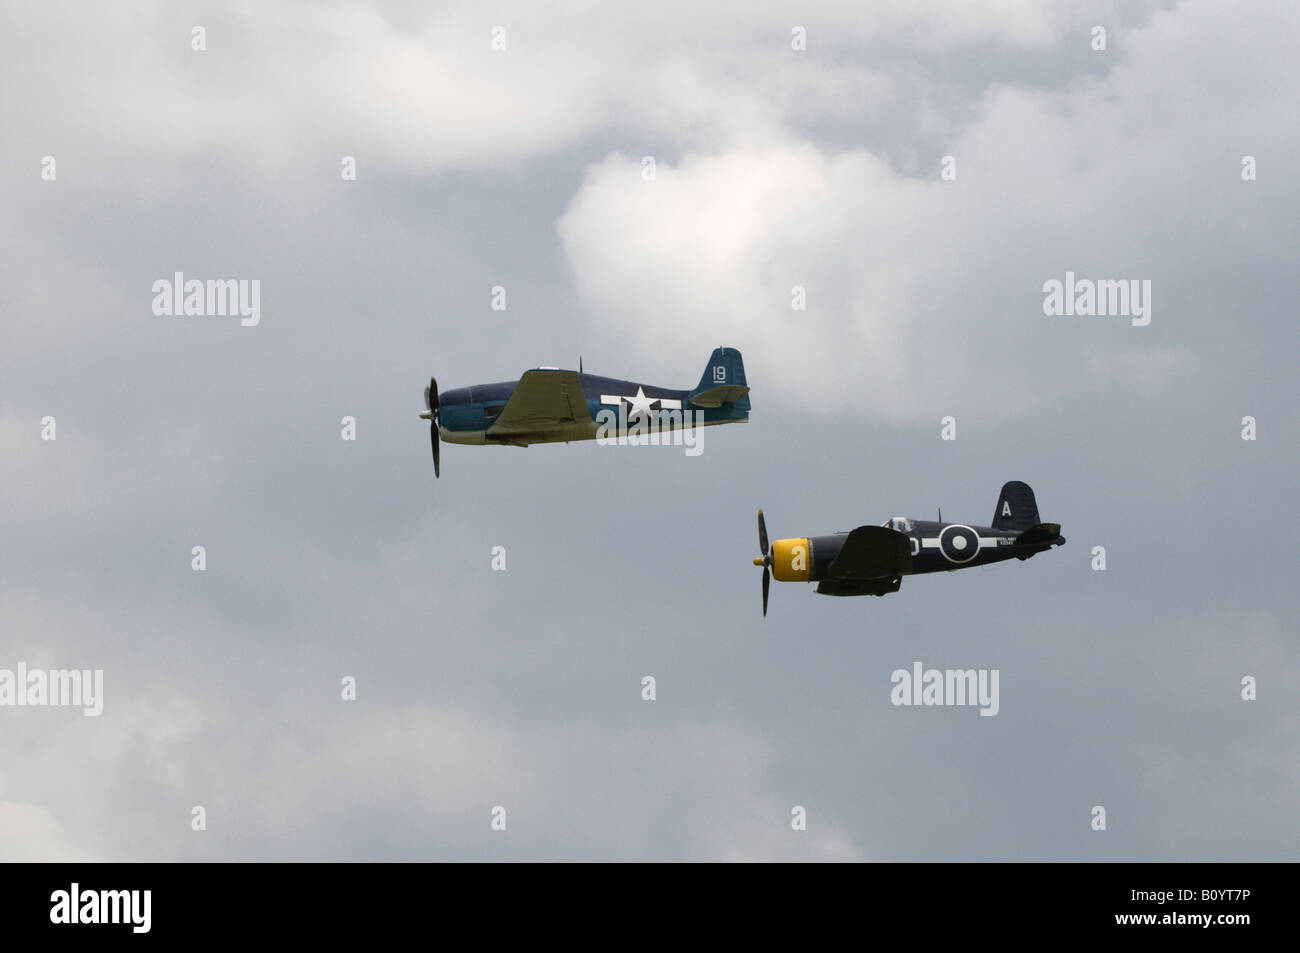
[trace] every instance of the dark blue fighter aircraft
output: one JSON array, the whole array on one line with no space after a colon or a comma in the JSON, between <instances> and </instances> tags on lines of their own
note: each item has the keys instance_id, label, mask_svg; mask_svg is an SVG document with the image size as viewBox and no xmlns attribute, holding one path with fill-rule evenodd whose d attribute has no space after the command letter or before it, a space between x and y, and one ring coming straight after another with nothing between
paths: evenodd
<instances>
[{"instance_id":1,"label":"dark blue fighter aircraft","mask_svg":"<svg viewBox=\"0 0 1300 953\"><path fill-rule=\"evenodd\" d=\"M1016 558L1022 560L1064 543L1059 524L1040 522L1034 493L1026 483L1015 481L1003 485L991 527L893 517L880 526L861 526L849 532L810 538L780 539L769 546L763 511L757 512L761 556L752 562L764 569L762 580L763 612L766 616L770 580L818 582L817 593L836 596L883 595L899 590L903 575L948 571Z\"/></svg>"},{"instance_id":2,"label":"dark blue fighter aircraft","mask_svg":"<svg viewBox=\"0 0 1300 953\"><path fill-rule=\"evenodd\" d=\"M524 447L538 443L626 437L630 434L665 433L691 427L747 422L750 409L749 391L740 352L733 348L715 348L698 386L691 390L677 390L587 374L548 366L526 371L519 380L458 388L439 393L434 378L425 391L426 412L419 415L431 423L430 433L435 476L440 475L440 442L474 445L498 444Z\"/></svg>"}]
</instances>

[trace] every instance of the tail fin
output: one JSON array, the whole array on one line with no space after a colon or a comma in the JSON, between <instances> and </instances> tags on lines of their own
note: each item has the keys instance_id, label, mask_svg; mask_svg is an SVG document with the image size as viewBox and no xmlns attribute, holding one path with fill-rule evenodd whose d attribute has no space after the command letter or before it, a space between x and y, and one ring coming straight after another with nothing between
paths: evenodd
<instances>
[{"instance_id":1,"label":"tail fin","mask_svg":"<svg viewBox=\"0 0 1300 953\"><path fill-rule=\"evenodd\" d=\"M750 404L743 362L740 352L734 348L716 348L713 353L698 386L690 392L689 399L692 404L702 407L719 407L726 404L737 410L749 412Z\"/></svg>"},{"instance_id":2,"label":"tail fin","mask_svg":"<svg viewBox=\"0 0 1300 953\"><path fill-rule=\"evenodd\" d=\"M993 529L1021 533L1040 523L1034 492L1027 484L1017 481L1005 483L1002 489L991 525Z\"/></svg>"}]
</instances>

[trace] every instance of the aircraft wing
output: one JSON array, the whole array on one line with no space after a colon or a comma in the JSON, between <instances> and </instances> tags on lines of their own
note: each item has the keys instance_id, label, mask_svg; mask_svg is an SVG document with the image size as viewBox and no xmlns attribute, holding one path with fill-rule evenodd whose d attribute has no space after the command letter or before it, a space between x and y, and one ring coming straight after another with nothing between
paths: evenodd
<instances>
[{"instance_id":1,"label":"aircraft wing","mask_svg":"<svg viewBox=\"0 0 1300 953\"><path fill-rule=\"evenodd\" d=\"M869 525L859 527L850 532L842 547L829 568L830 579L872 579L896 576L912 568L911 543L907 535L886 527Z\"/></svg>"},{"instance_id":2,"label":"aircraft wing","mask_svg":"<svg viewBox=\"0 0 1300 953\"><path fill-rule=\"evenodd\" d=\"M524 434L535 431L544 431L576 424L592 424L578 374L572 371L546 370L530 370L524 373L497 419L488 430L489 435Z\"/></svg>"}]
</instances>

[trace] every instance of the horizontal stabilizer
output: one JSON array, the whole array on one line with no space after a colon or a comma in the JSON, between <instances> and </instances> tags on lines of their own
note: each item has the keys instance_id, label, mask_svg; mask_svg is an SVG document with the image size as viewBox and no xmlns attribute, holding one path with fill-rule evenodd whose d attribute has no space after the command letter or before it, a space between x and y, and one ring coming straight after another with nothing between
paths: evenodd
<instances>
[{"instance_id":1,"label":"horizontal stabilizer","mask_svg":"<svg viewBox=\"0 0 1300 953\"><path fill-rule=\"evenodd\" d=\"M1051 543L1060 536L1060 524L1040 523L1020 533L1015 540L1015 545L1039 545Z\"/></svg>"},{"instance_id":2,"label":"horizontal stabilizer","mask_svg":"<svg viewBox=\"0 0 1300 953\"><path fill-rule=\"evenodd\" d=\"M697 406L707 408L718 408L724 404L739 400L747 396L750 390L747 386L731 384L733 385L720 385L698 393L692 394L689 398L690 403Z\"/></svg>"},{"instance_id":3,"label":"horizontal stabilizer","mask_svg":"<svg viewBox=\"0 0 1300 953\"><path fill-rule=\"evenodd\" d=\"M885 527L868 525L859 527L850 532L838 554L829 567L829 578L836 580L854 579L865 580L896 576L912 570L911 542L907 535Z\"/></svg>"}]
</instances>

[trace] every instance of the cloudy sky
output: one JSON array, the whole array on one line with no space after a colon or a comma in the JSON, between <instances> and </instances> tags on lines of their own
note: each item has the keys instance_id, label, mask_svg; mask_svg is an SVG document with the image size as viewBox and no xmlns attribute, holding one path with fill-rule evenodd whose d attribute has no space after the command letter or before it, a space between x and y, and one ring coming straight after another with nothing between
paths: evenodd
<instances>
[{"instance_id":1,"label":"cloudy sky","mask_svg":"<svg viewBox=\"0 0 1300 953\"><path fill-rule=\"evenodd\" d=\"M715 10L692 3L206 4L6 4L0 14L0 485L0 667L103 669L105 710L0 706L0 859L1189 860L1296 859L1300 852L1300 614L1295 586L1297 429L1295 248L1300 247L1300 14L1293 3L752 3ZM750 424L708 431L700 457L671 448L445 446L434 484L421 395L431 374L445 390L555 364L677 387L693 387L716 345L741 349L753 394ZM887 598L828 599L799 584L774 584L769 617L761 618L755 510L765 508L772 537L827 533L901 514L988 523L1002 482L1025 479L1070 542L1031 561L911 579ZM1000 671L1000 712L891 705L891 672L914 664ZM175 274L261 281L261 321L154 314L152 283ZM1151 281L1150 318L1044 315L1044 282L1079 277Z\"/></svg>"}]
</instances>

